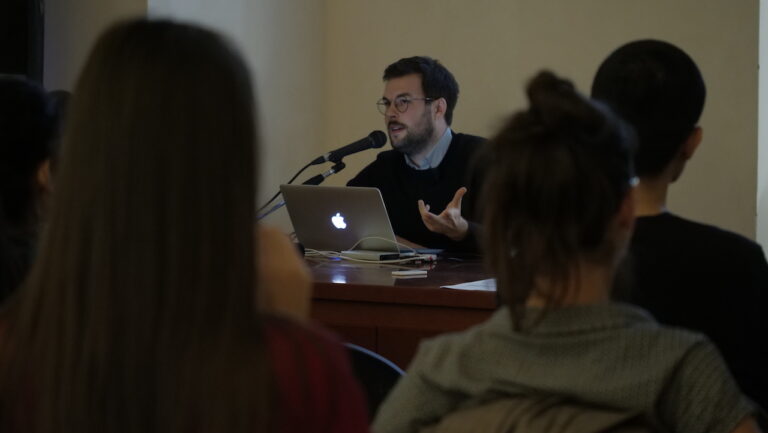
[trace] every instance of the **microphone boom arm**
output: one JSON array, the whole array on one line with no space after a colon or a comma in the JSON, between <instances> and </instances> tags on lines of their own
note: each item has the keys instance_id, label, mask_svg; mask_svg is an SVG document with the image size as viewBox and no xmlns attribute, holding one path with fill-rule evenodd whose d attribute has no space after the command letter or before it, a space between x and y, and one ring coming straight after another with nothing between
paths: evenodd
<instances>
[{"instance_id":1,"label":"microphone boom arm","mask_svg":"<svg viewBox=\"0 0 768 433\"><path fill-rule=\"evenodd\" d=\"M302 183L305 185L318 185L324 181L328 177L339 172L344 169L346 165L343 161L339 160L337 163L328 170L309 179Z\"/></svg>"},{"instance_id":2,"label":"microphone boom arm","mask_svg":"<svg viewBox=\"0 0 768 433\"><path fill-rule=\"evenodd\" d=\"M318 185L324 181L328 177L343 170L346 166L343 161L338 161L332 168L323 173L317 175L303 182L304 185ZM256 219L260 220L273 213L281 208L285 205L285 201L282 201L261 214L257 215ZM261 211L267 205L262 207Z\"/></svg>"}]
</instances>

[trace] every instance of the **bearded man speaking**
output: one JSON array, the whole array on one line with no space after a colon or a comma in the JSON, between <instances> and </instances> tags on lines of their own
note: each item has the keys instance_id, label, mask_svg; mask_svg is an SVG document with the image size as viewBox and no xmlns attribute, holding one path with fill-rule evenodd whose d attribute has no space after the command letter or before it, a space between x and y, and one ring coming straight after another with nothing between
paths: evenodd
<instances>
[{"instance_id":1,"label":"bearded man speaking","mask_svg":"<svg viewBox=\"0 0 768 433\"><path fill-rule=\"evenodd\" d=\"M438 61L428 57L419 56L401 59L386 68L383 78L385 84L382 98L376 104L383 115L392 149L379 153L376 159L348 182L348 186L376 187L380 190L396 235L411 246L476 252L478 226L472 222L476 213L474 204L479 193L480 178L473 174L475 152L486 142L483 138L454 132L450 127L459 92L459 86L452 74Z\"/></svg>"}]
</instances>

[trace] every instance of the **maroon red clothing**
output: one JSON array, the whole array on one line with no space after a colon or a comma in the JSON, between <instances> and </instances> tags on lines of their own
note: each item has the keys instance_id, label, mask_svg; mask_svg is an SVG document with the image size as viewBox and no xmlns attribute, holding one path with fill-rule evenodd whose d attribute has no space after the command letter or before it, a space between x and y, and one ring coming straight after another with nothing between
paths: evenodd
<instances>
[{"instance_id":1,"label":"maroon red clothing","mask_svg":"<svg viewBox=\"0 0 768 433\"><path fill-rule=\"evenodd\" d=\"M368 432L368 419L364 396L352 372L347 354L342 345L331 335L321 330L306 327L288 320L273 318L266 321L265 334L267 347L274 374L274 384L278 397L275 423L280 433L349 433Z\"/></svg>"},{"instance_id":2,"label":"maroon red clothing","mask_svg":"<svg viewBox=\"0 0 768 433\"><path fill-rule=\"evenodd\" d=\"M330 333L318 328L311 328L286 319L271 317L265 319L265 338L269 360L273 374L272 378L277 400L274 404L275 412L270 415L278 433L369 433L367 409L364 395L353 375L346 349ZM30 431L26 426L30 404L21 404L23 415L12 422L11 431ZM0 323L0 339L6 328ZM7 426L5 420L0 420L0 425Z\"/></svg>"}]
</instances>

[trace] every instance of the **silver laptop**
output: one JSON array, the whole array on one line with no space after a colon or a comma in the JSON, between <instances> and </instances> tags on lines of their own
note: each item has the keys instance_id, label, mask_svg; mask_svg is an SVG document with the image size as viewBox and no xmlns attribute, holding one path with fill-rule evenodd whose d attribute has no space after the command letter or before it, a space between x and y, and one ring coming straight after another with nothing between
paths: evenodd
<instances>
[{"instance_id":1,"label":"silver laptop","mask_svg":"<svg viewBox=\"0 0 768 433\"><path fill-rule=\"evenodd\" d=\"M389 256L381 255L381 259L401 257L381 194L377 188L292 185L280 185L280 187L296 236L305 248L321 251L331 251L340 252L354 249L358 250L389 253Z\"/></svg>"}]
</instances>

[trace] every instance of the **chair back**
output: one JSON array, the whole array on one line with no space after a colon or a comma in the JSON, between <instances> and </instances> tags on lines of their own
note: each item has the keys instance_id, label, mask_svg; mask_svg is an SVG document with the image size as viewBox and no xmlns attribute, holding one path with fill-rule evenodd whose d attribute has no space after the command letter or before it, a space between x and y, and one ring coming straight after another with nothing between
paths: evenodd
<instances>
[{"instance_id":1,"label":"chair back","mask_svg":"<svg viewBox=\"0 0 768 433\"><path fill-rule=\"evenodd\" d=\"M345 345L350 356L353 372L362 386L367 400L369 415L372 419L380 405L397 382L404 373L397 365L379 354L367 349L347 342Z\"/></svg>"}]
</instances>

